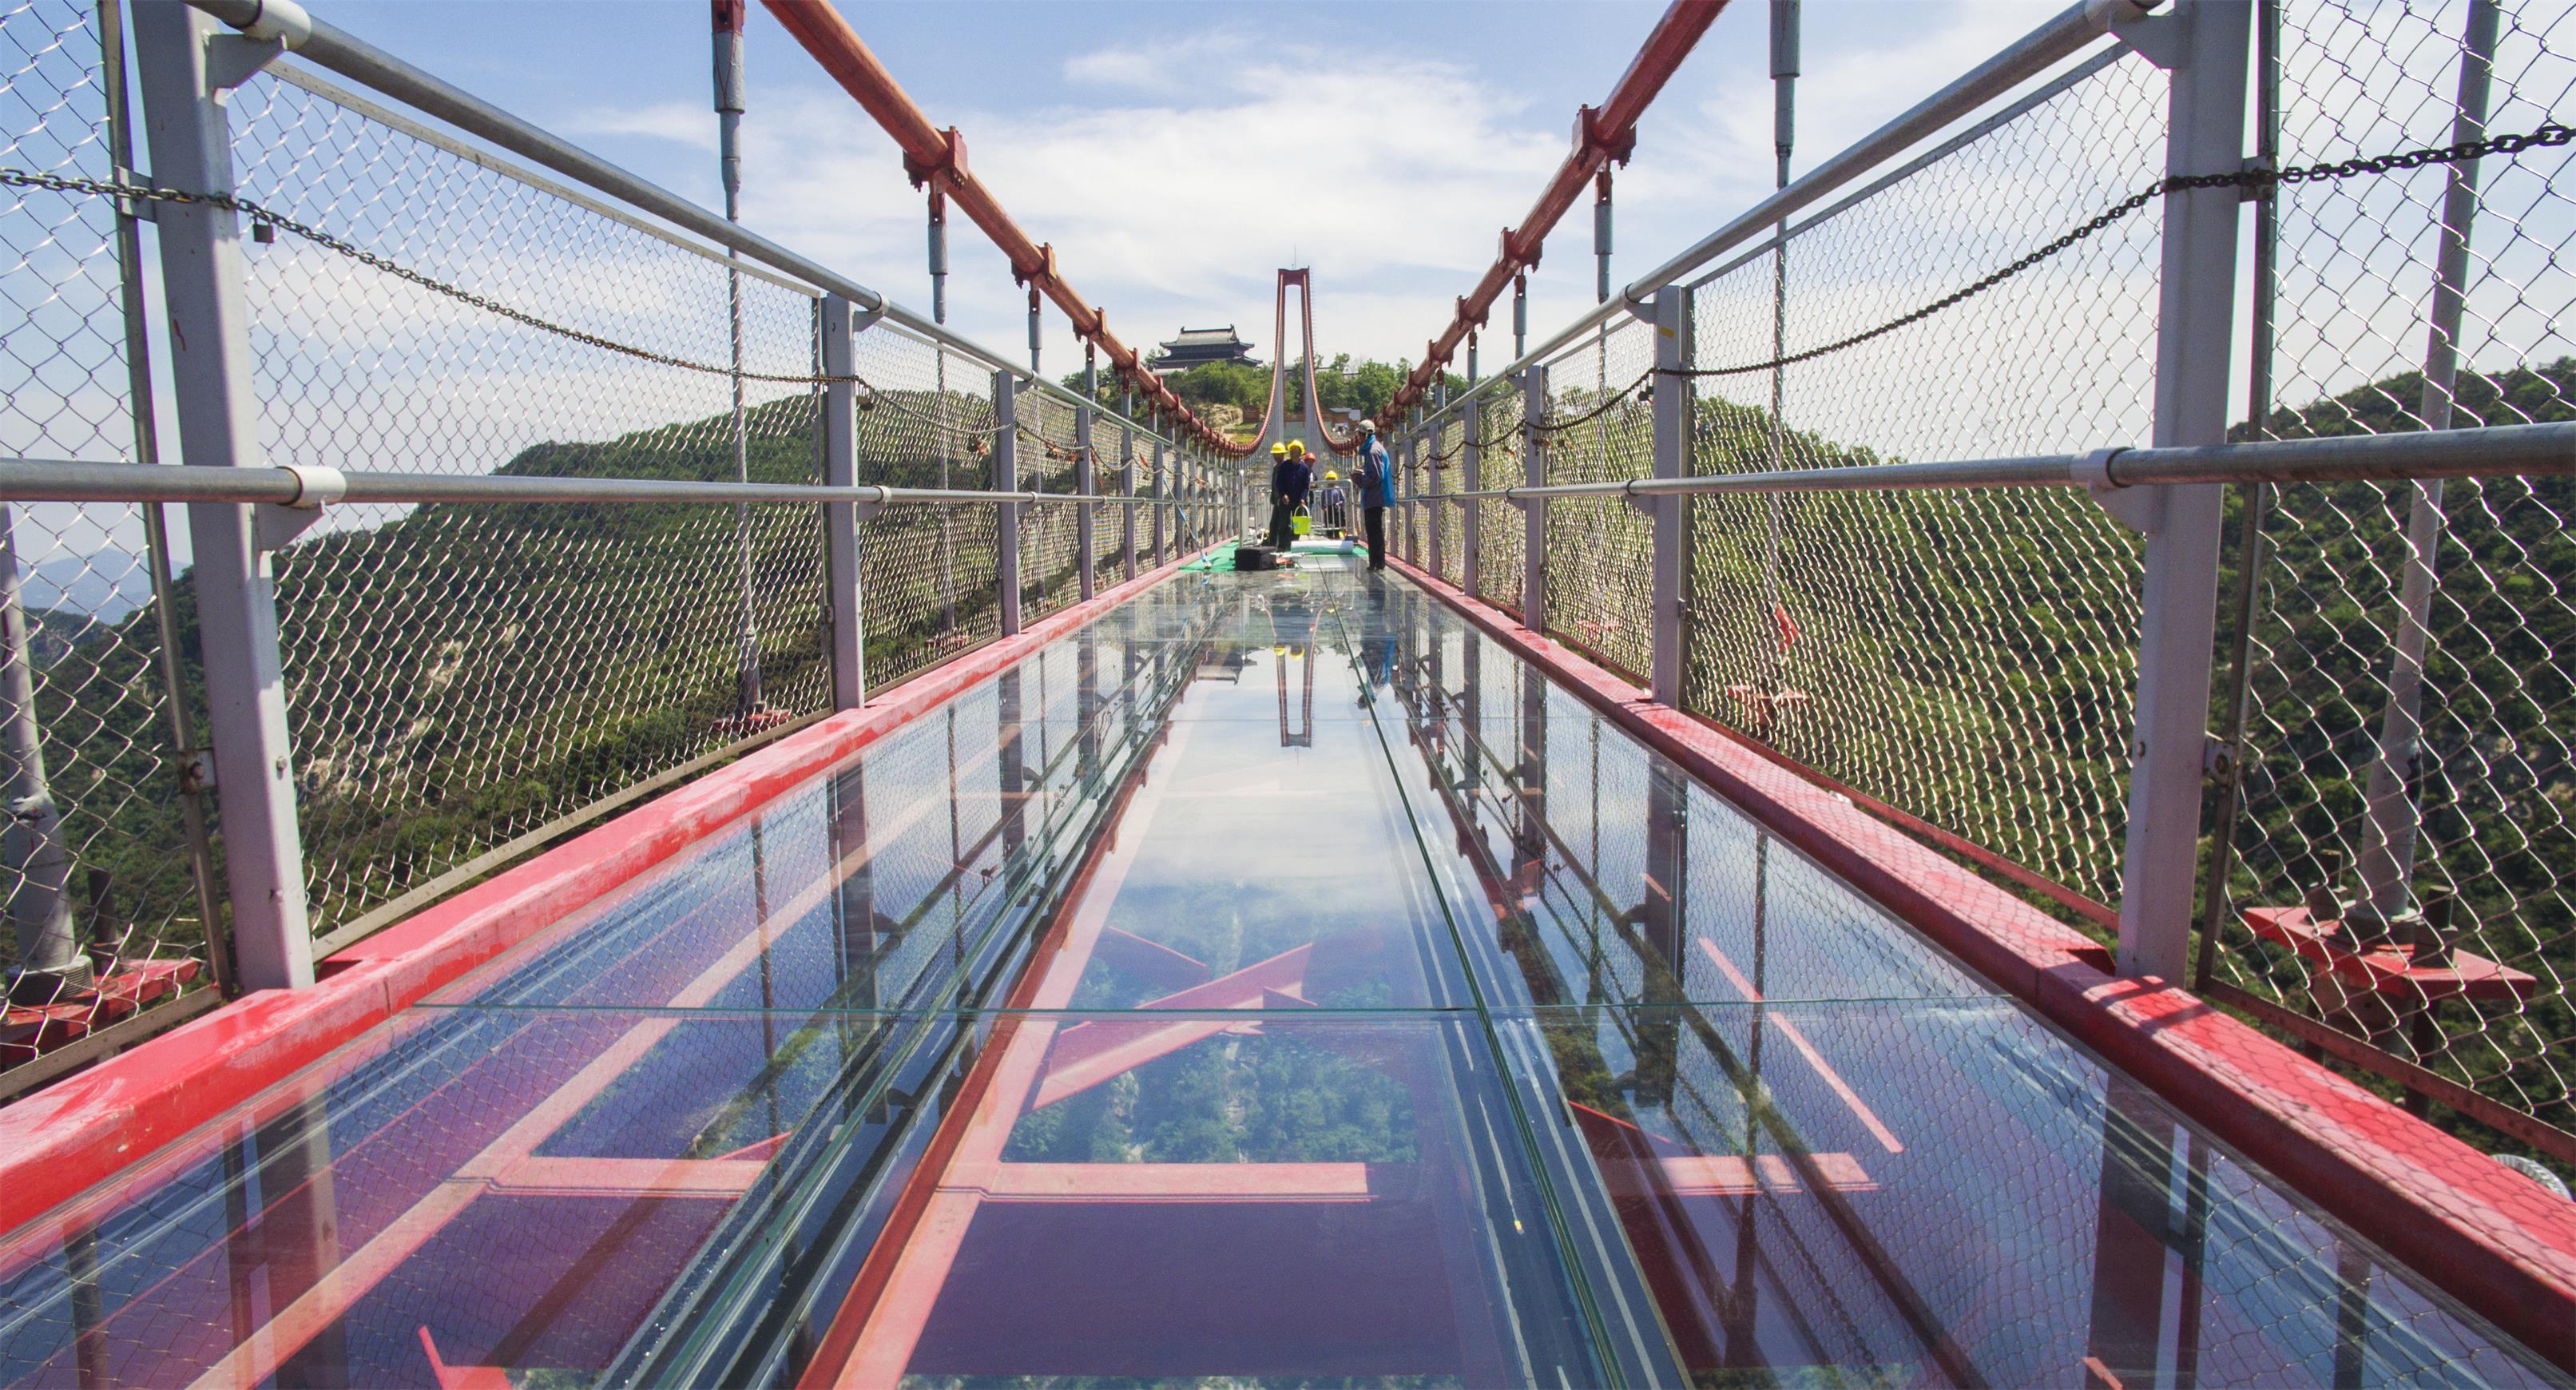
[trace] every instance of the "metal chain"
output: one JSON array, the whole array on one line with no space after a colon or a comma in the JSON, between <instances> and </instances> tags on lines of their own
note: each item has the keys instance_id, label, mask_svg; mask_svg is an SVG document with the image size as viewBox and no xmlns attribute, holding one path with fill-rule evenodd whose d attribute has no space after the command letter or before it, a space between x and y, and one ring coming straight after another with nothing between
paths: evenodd
<instances>
[{"instance_id":1,"label":"metal chain","mask_svg":"<svg viewBox=\"0 0 2576 1390\"><path fill-rule=\"evenodd\" d=\"M1898 330L1968 300L2069 249L2172 192L2229 187L2267 192L2281 184L2297 184L2464 162L2489 154L2515 155L2529 148L2564 146L2576 141L2576 129L2546 121L2530 133L2494 136L2484 140L2280 170L2258 167L2225 173L2167 177L2125 199L2050 242L1977 281L1895 319L1855 335L1802 351L1744 365L1673 372L1687 378L1719 377L1768 371L1838 352Z\"/></svg>"},{"instance_id":2,"label":"metal chain","mask_svg":"<svg viewBox=\"0 0 2576 1390\"><path fill-rule=\"evenodd\" d=\"M2258 167L2227 173L2165 177L1983 278L1886 323L1830 343L1754 363L1705 369L1649 369L1588 412L1566 419L1551 418L1524 426L1529 432L1543 436L1561 433L1596 419L1624 404L1657 375L1697 379L1767 372L1839 352L1907 327L1974 297L2075 246L2169 194L2194 189L2230 187L2267 192L2276 187L2464 162L2489 154L2516 155L2528 149L2576 144L2576 128L2546 121L2528 133L2499 135L2478 141L2278 170Z\"/></svg>"},{"instance_id":3,"label":"metal chain","mask_svg":"<svg viewBox=\"0 0 2576 1390\"><path fill-rule=\"evenodd\" d=\"M790 385L852 384L868 393L858 406L865 411L883 405L959 435L982 436L998 433L1000 427L967 429L912 408L857 374L766 373L701 362L628 344L546 319L471 290L439 280L337 236L275 212L254 201L232 194L203 194L107 180L0 167L0 186L218 208L241 214L427 290L567 340L652 363L715 376Z\"/></svg>"}]
</instances>

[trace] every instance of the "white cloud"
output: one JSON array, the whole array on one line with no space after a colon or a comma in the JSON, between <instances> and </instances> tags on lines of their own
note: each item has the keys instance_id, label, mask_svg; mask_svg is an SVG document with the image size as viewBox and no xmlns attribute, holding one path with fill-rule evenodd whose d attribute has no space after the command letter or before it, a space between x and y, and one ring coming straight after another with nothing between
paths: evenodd
<instances>
[{"instance_id":1,"label":"white cloud","mask_svg":"<svg viewBox=\"0 0 2576 1390\"><path fill-rule=\"evenodd\" d=\"M638 136L672 141L713 154L718 150L717 126L707 107L666 101L644 107L594 109L577 117L567 125L567 132L576 136Z\"/></svg>"},{"instance_id":2,"label":"white cloud","mask_svg":"<svg viewBox=\"0 0 2576 1390\"><path fill-rule=\"evenodd\" d=\"M1254 46L1250 31L1231 26L1182 37L1100 48L1067 58L1062 73L1069 83L1161 94L1185 90L1206 70L1238 60Z\"/></svg>"}]
</instances>

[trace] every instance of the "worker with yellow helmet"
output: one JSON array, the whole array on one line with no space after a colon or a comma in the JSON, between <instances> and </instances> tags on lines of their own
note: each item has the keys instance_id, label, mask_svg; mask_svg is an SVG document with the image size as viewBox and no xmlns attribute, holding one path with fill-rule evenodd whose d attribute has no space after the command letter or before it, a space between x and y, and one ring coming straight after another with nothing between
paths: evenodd
<instances>
[{"instance_id":1,"label":"worker with yellow helmet","mask_svg":"<svg viewBox=\"0 0 2576 1390\"><path fill-rule=\"evenodd\" d=\"M1350 525L1348 510L1348 497L1338 470L1328 468L1323 475L1323 487L1318 495L1315 509L1316 527L1337 538L1346 533Z\"/></svg>"},{"instance_id":2,"label":"worker with yellow helmet","mask_svg":"<svg viewBox=\"0 0 2576 1390\"><path fill-rule=\"evenodd\" d=\"M1287 550L1293 542L1293 512L1305 503L1312 473L1303 459L1303 450L1286 444L1274 444L1271 451L1274 462L1271 480L1272 505L1267 543L1272 549Z\"/></svg>"}]
</instances>

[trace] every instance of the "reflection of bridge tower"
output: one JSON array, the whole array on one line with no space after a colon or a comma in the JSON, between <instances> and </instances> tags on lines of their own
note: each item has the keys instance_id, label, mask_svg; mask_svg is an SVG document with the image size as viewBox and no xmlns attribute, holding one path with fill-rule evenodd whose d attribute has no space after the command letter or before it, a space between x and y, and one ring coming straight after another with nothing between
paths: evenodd
<instances>
[{"instance_id":1,"label":"reflection of bridge tower","mask_svg":"<svg viewBox=\"0 0 2576 1390\"><path fill-rule=\"evenodd\" d=\"M1278 704L1280 747L1313 747L1314 728L1315 651L1311 645L1290 645L1274 651ZM1303 669L1301 720L1292 728L1290 711L1288 665L1293 661Z\"/></svg>"},{"instance_id":2,"label":"reflection of bridge tower","mask_svg":"<svg viewBox=\"0 0 2576 1390\"><path fill-rule=\"evenodd\" d=\"M1316 363L1311 274L1308 269L1280 269L1275 307L1273 381L1269 403L1253 458L1266 461L1270 445L1302 438L1313 453L1347 452L1357 443L1347 428L1327 428L1314 375ZM1299 299L1300 351L1292 355L1289 343L1288 297L1293 286ZM1289 378L1292 360L1297 364L1295 381Z\"/></svg>"}]
</instances>

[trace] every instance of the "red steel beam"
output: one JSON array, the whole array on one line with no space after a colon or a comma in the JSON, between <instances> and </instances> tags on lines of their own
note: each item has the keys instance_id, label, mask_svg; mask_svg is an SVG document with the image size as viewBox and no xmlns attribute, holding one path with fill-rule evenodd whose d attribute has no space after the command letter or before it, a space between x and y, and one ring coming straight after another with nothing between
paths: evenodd
<instances>
[{"instance_id":1,"label":"red steel beam","mask_svg":"<svg viewBox=\"0 0 2576 1390\"><path fill-rule=\"evenodd\" d=\"M1140 355L1107 330L1103 310L1081 299L1060 272L1052 245L1035 243L968 166L965 142L955 127L937 128L828 0L763 0L772 15L896 142L915 186L929 185L966 214L1008 258L1016 280L1042 292L1064 312L1079 338L1095 345L1118 377L1128 381L1202 443L1221 454L1239 457L1249 452L1206 424L1143 364Z\"/></svg>"},{"instance_id":2,"label":"red steel beam","mask_svg":"<svg viewBox=\"0 0 2576 1390\"><path fill-rule=\"evenodd\" d=\"M1427 345L1426 355L1389 403L1388 414L1393 416L1420 398L1469 332L1486 321L1494 303L1516 274L1538 266L1544 239L1603 167L1613 160L1625 164L1635 145L1636 123L1724 7L1727 0L1673 0L1602 106L1578 109L1572 151L1517 228L1503 229L1499 257L1459 305L1448 327Z\"/></svg>"}]
</instances>

